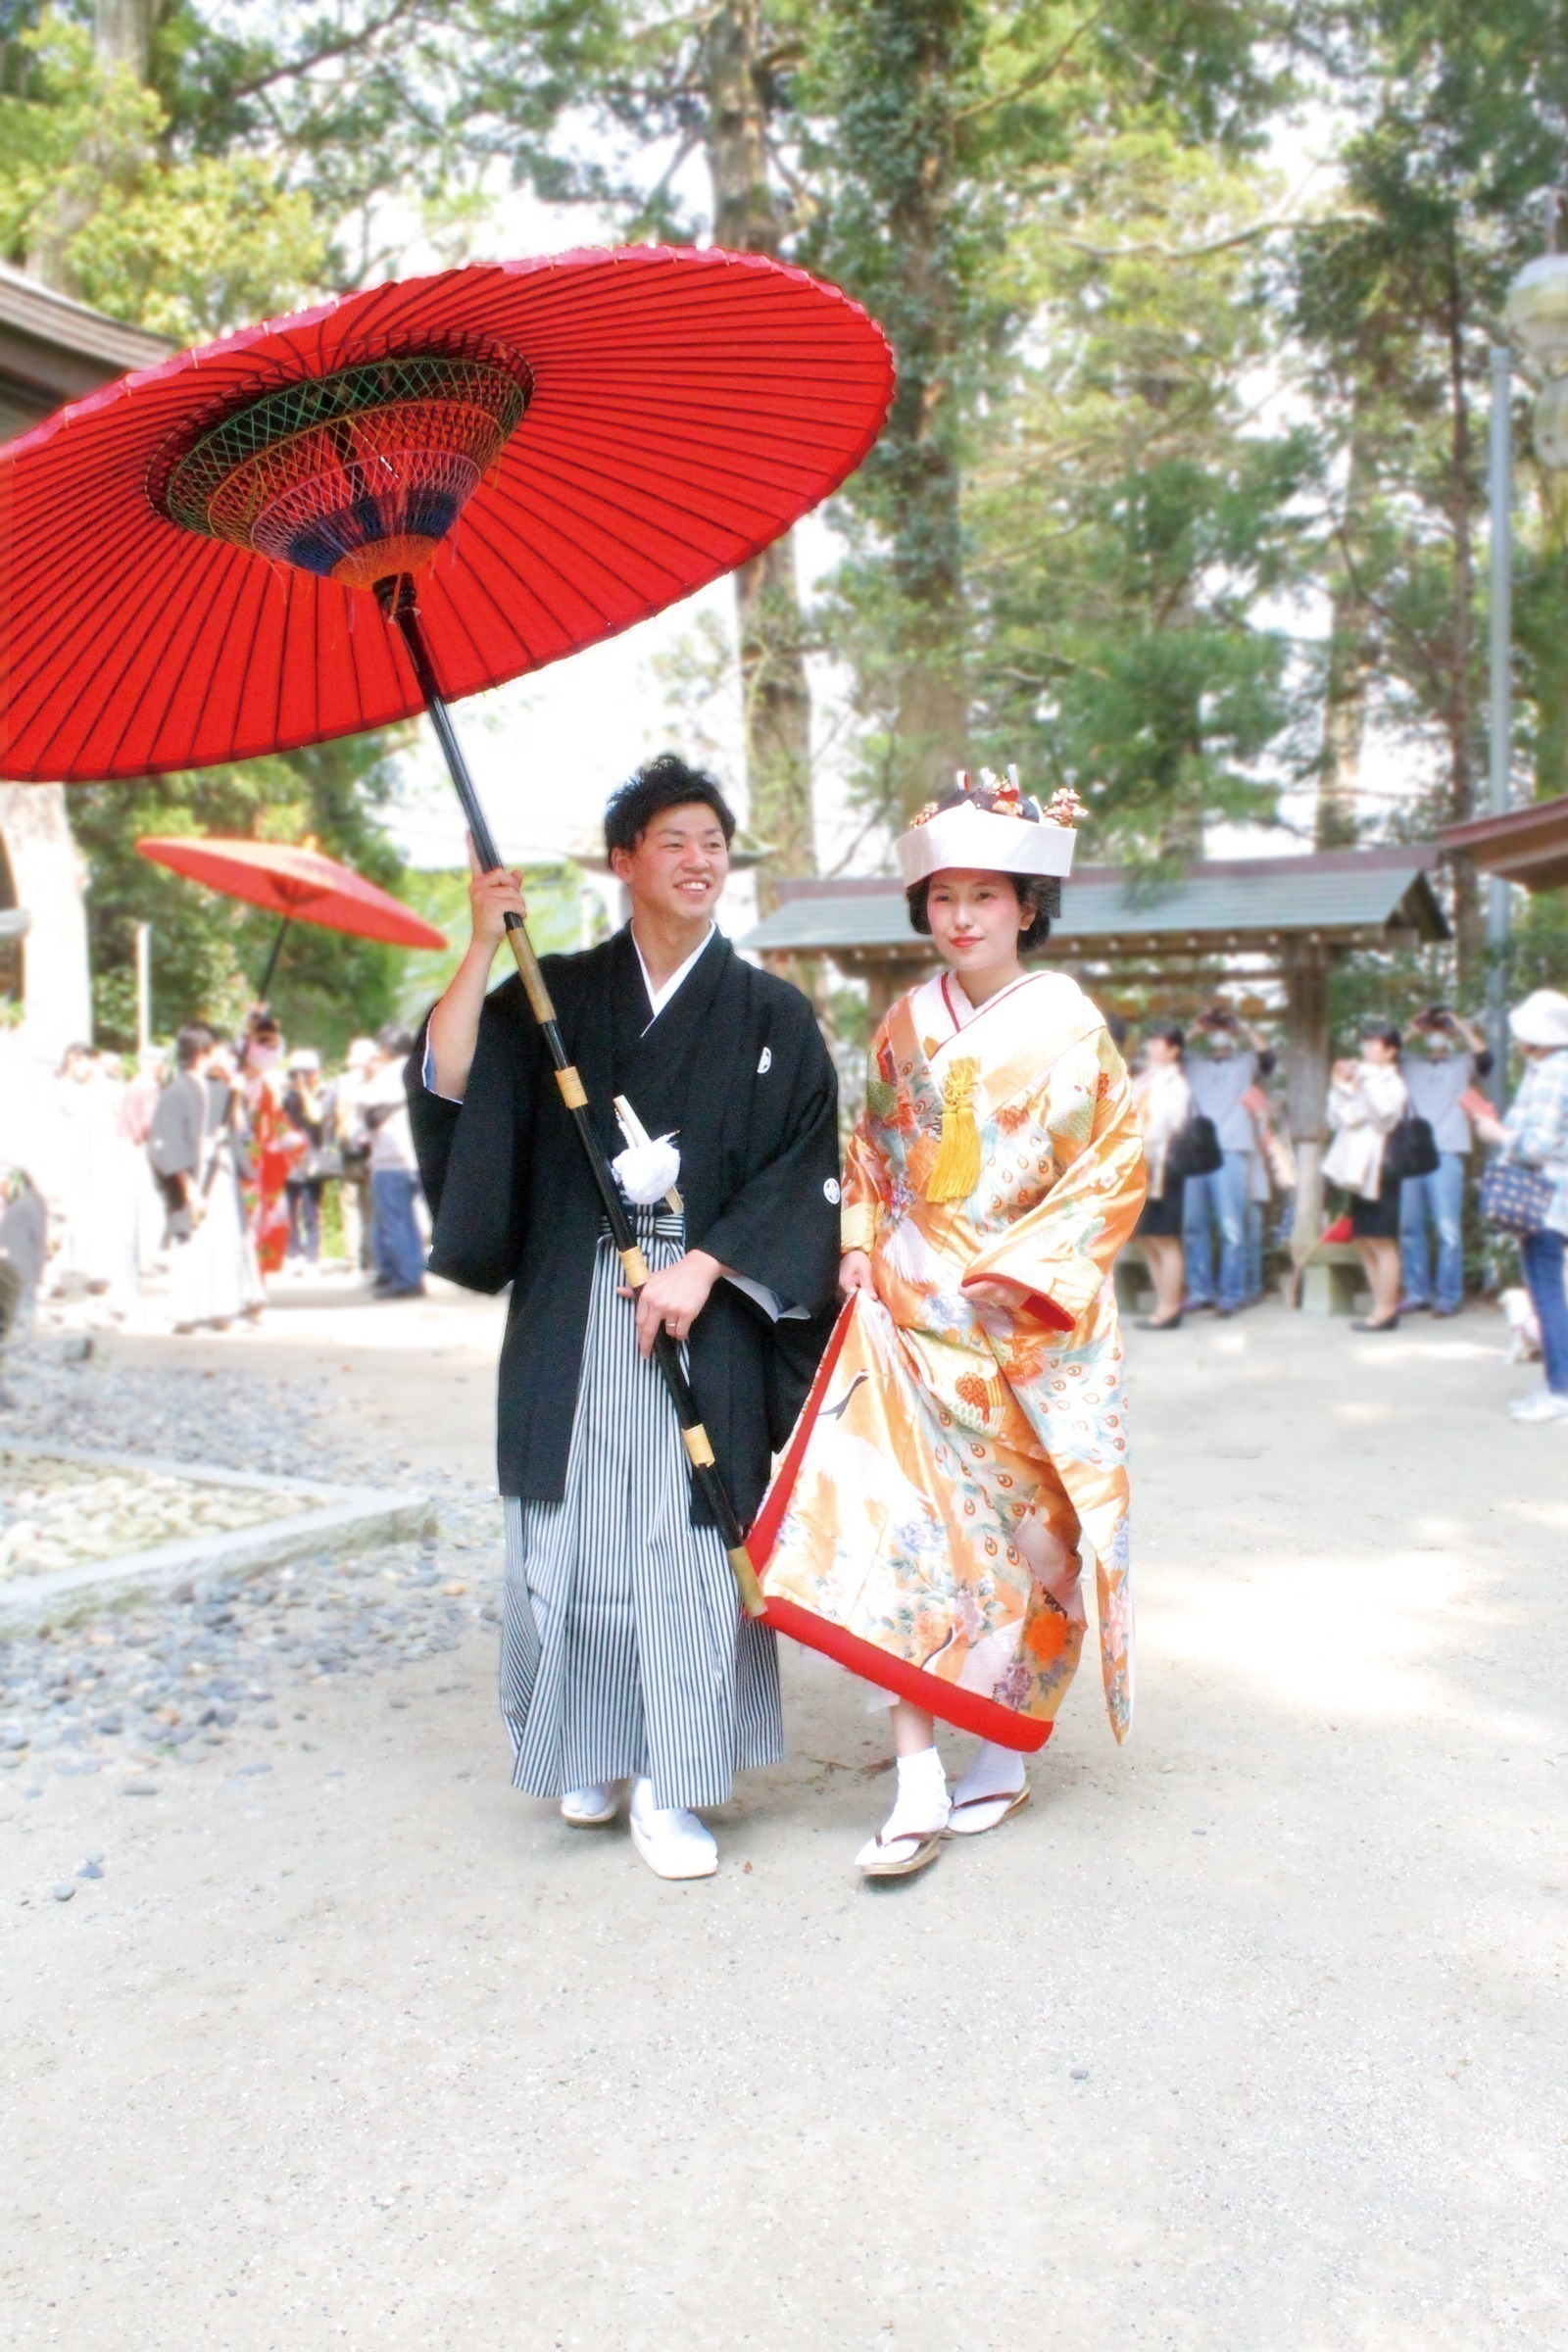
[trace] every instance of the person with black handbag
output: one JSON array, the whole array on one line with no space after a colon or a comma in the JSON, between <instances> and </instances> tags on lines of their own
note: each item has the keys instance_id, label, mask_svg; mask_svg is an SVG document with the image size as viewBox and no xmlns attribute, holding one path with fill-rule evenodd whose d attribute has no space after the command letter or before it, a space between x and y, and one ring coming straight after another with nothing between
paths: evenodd
<instances>
[{"instance_id":1,"label":"person with black handbag","mask_svg":"<svg viewBox=\"0 0 1568 2352\"><path fill-rule=\"evenodd\" d=\"M1494 1229L1517 1235L1523 1268L1541 1334L1545 1380L1540 1388L1509 1404L1513 1419L1529 1422L1568 1419L1568 1296L1564 1296L1565 1239L1568 1235L1568 995L1538 989L1510 1013L1510 1030L1526 1064L1522 1082L1502 1121L1481 1116L1474 1122L1483 1140L1501 1147L1482 1185L1482 1212Z\"/></svg>"},{"instance_id":2,"label":"person with black handbag","mask_svg":"<svg viewBox=\"0 0 1568 2352\"><path fill-rule=\"evenodd\" d=\"M1408 1094L1398 1066L1400 1039L1396 1028L1370 1023L1362 1036L1360 1058L1343 1058L1334 1064L1327 1115L1335 1135L1322 1163L1322 1175L1350 1194L1351 1232L1372 1295L1372 1314L1351 1324L1360 1333L1384 1333L1397 1327L1400 1295L1399 1186L1402 1172L1415 1173L1422 1156L1435 1163L1429 1127L1423 1155L1419 1132L1402 1137L1403 1154L1394 1147L1396 1130L1425 1128L1425 1122L1410 1120Z\"/></svg>"},{"instance_id":3,"label":"person with black handbag","mask_svg":"<svg viewBox=\"0 0 1568 2352\"><path fill-rule=\"evenodd\" d=\"M1464 1104L1477 1079L1490 1075L1493 1059L1480 1029L1446 1005L1435 1004L1418 1013L1406 1029L1400 1065L1414 1112L1432 1127L1437 1163L1430 1173L1409 1175L1401 1184L1402 1314L1425 1310L1442 1319L1461 1312L1464 1275L1462 1222L1467 1163L1474 1140Z\"/></svg>"}]
</instances>

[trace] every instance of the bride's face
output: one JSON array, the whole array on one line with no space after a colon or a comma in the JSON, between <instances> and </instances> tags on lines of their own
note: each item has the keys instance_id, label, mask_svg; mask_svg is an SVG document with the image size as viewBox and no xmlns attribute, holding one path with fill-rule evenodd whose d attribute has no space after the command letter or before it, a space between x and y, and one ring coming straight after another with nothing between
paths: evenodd
<instances>
[{"instance_id":1,"label":"bride's face","mask_svg":"<svg viewBox=\"0 0 1568 2352\"><path fill-rule=\"evenodd\" d=\"M962 980L966 973L981 973L1017 962L1019 934L1027 920L1010 878L1004 873L947 868L931 878L926 905L932 936L943 958Z\"/></svg>"}]
</instances>

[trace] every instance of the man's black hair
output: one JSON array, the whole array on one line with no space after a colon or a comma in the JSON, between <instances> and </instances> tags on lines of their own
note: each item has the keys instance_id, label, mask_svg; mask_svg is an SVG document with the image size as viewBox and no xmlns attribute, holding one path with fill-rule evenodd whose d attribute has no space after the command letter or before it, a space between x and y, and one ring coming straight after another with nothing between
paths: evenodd
<instances>
[{"instance_id":1,"label":"man's black hair","mask_svg":"<svg viewBox=\"0 0 1568 2352\"><path fill-rule=\"evenodd\" d=\"M1148 1025L1144 1033L1146 1041L1156 1039L1164 1042L1181 1054L1185 1048L1185 1033L1179 1024L1157 1021Z\"/></svg>"},{"instance_id":2,"label":"man's black hair","mask_svg":"<svg viewBox=\"0 0 1568 2352\"><path fill-rule=\"evenodd\" d=\"M188 1070L215 1043L212 1031L200 1023L189 1023L179 1028L174 1041L175 1065L181 1070Z\"/></svg>"},{"instance_id":3,"label":"man's black hair","mask_svg":"<svg viewBox=\"0 0 1568 2352\"><path fill-rule=\"evenodd\" d=\"M412 1053L415 1041L413 1032L401 1024L394 1022L384 1025L377 1033L377 1042L383 1052L391 1057L406 1056Z\"/></svg>"},{"instance_id":4,"label":"man's black hair","mask_svg":"<svg viewBox=\"0 0 1568 2352\"><path fill-rule=\"evenodd\" d=\"M1061 885L1058 877L1002 872L998 876L1011 885L1021 910L1031 918L1018 937L1018 950L1021 955L1042 947L1050 937L1053 917L1059 915L1061 906ZM919 935L931 935L928 903L932 875L909 887L906 893L911 926Z\"/></svg>"},{"instance_id":5,"label":"man's black hair","mask_svg":"<svg viewBox=\"0 0 1568 2352\"><path fill-rule=\"evenodd\" d=\"M695 769L671 752L646 762L612 797L604 813L606 852L634 851L654 818L673 808L695 804L707 806L719 821L727 846L734 836L736 819L716 780L704 770Z\"/></svg>"}]
</instances>

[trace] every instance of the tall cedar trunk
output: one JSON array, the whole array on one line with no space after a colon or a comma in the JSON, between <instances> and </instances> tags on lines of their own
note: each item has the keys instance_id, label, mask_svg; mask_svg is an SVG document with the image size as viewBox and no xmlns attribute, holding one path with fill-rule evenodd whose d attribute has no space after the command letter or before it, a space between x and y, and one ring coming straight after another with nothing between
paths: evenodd
<instances>
[{"instance_id":1,"label":"tall cedar trunk","mask_svg":"<svg viewBox=\"0 0 1568 2352\"><path fill-rule=\"evenodd\" d=\"M1463 292L1456 268L1452 276L1447 320L1450 408L1449 514L1453 552L1452 600L1445 726L1448 744L1449 785L1448 822L1459 823L1474 814L1475 787L1473 675L1474 652L1474 603L1473 510L1476 493L1473 443L1465 367ZM1457 978L1461 992L1479 977L1485 960L1486 925L1477 870L1467 856L1452 858Z\"/></svg>"},{"instance_id":2,"label":"tall cedar trunk","mask_svg":"<svg viewBox=\"0 0 1568 2352\"><path fill-rule=\"evenodd\" d=\"M787 534L735 573L751 827L771 854L758 874L759 908L765 914L778 903L774 877L815 872L810 756L810 706L793 537ZM706 47L708 116L707 137L715 243L728 250L778 257L781 230L767 176L759 0L730 0L710 19Z\"/></svg>"},{"instance_id":3,"label":"tall cedar trunk","mask_svg":"<svg viewBox=\"0 0 1568 2352\"><path fill-rule=\"evenodd\" d=\"M953 251L956 222L956 90L970 15L968 0L883 0L871 13L887 17L888 56L907 77L903 95L908 130L894 168L887 220L896 293L899 384L888 433L895 577L905 612L897 722L902 792L906 813L951 786L954 770L967 763L968 715L963 640L963 587L956 371L960 357L964 304Z\"/></svg>"},{"instance_id":4,"label":"tall cedar trunk","mask_svg":"<svg viewBox=\"0 0 1568 2352\"><path fill-rule=\"evenodd\" d=\"M150 76L153 32L163 12L162 0L94 0L94 47L98 61L107 71L122 66L140 83L145 84Z\"/></svg>"},{"instance_id":5,"label":"tall cedar trunk","mask_svg":"<svg viewBox=\"0 0 1568 2352\"><path fill-rule=\"evenodd\" d=\"M122 71L143 85L149 80L153 32L162 12L162 0L94 0L94 63L106 76ZM80 188L70 196L60 196L34 233L26 259L27 271L44 285L79 300L81 292L68 255L71 242L88 220L92 203Z\"/></svg>"},{"instance_id":6,"label":"tall cedar trunk","mask_svg":"<svg viewBox=\"0 0 1568 2352\"><path fill-rule=\"evenodd\" d=\"M1343 557L1336 567L1332 592L1323 718L1323 737L1314 826L1314 848L1329 851L1352 846L1356 838L1356 810L1366 720L1370 672L1367 612L1348 559ZM1352 411L1342 534L1352 559L1362 522L1370 466L1366 421L1358 407Z\"/></svg>"},{"instance_id":7,"label":"tall cedar trunk","mask_svg":"<svg viewBox=\"0 0 1568 2352\"><path fill-rule=\"evenodd\" d=\"M24 1008L29 1043L36 1053L56 1059L70 1043L91 1039L92 1010L84 864L71 834L65 788L57 785L0 785L0 829L19 903L31 918L24 948ZM145 82L150 69L151 42L162 0L95 0L94 56L103 72L125 71ZM66 249L86 217L71 218L61 207L36 241L27 258L32 275L59 292L75 294Z\"/></svg>"}]
</instances>

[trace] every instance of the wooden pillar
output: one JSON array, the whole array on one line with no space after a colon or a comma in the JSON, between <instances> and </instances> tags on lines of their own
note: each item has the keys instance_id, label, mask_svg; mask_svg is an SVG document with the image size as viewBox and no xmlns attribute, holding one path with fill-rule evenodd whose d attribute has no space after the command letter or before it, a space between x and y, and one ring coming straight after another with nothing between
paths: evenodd
<instances>
[{"instance_id":1,"label":"wooden pillar","mask_svg":"<svg viewBox=\"0 0 1568 2352\"><path fill-rule=\"evenodd\" d=\"M892 1004L916 976L915 969L906 957L866 957L859 962L858 968L865 978L867 988L869 1032L873 1034Z\"/></svg>"},{"instance_id":2,"label":"wooden pillar","mask_svg":"<svg viewBox=\"0 0 1568 2352\"><path fill-rule=\"evenodd\" d=\"M1330 1065L1328 983L1332 955L1319 941L1298 937L1288 942L1285 951L1287 1116L1298 1175L1292 1245L1293 1261L1298 1271L1317 1243L1322 1225L1323 1196L1321 1165L1328 1135L1327 1106Z\"/></svg>"}]
</instances>

